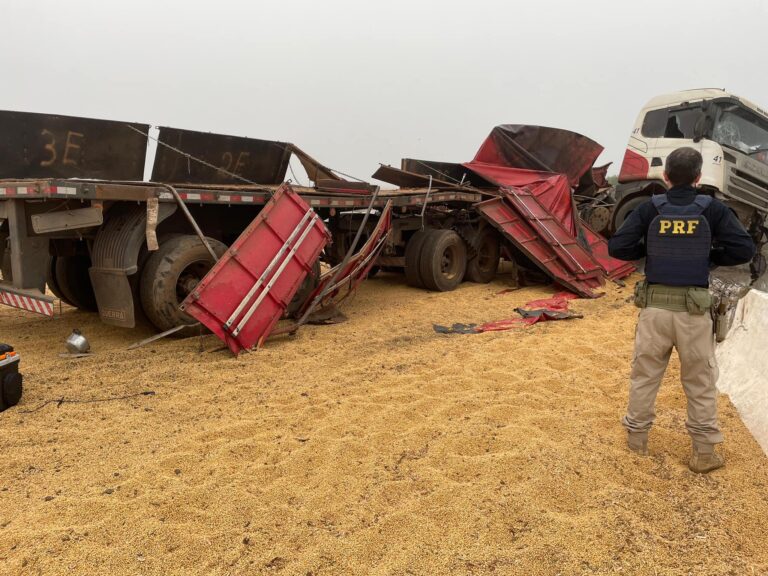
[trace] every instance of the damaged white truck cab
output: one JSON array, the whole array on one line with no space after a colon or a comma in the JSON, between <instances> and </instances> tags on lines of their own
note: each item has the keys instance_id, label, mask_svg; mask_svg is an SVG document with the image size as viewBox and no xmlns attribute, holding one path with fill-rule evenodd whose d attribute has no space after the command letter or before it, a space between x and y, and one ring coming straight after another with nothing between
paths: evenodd
<instances>
[{"instance_id":1,"label":"damaged white truck cab","mask_svg":"<svg viewBox=\"0 0 768 576\"><path fill-rule=\"evenodd\" d=\"M612 218L612 229L617 230L630 213L653 194L666 190L663 174L666 157L676 148L690 146L700 151L703 158L702 176L699 185L703 192L712 194L728 204L752 235L759 248L766 242L768 207L768 112L751 102L720 89L709 88L682 91L653 98L641 110L633 127L621 168L615 193L616 203ZM751 267L754 278L765 271L765 262L759 249Z\"/></svg>"}]
</instances>

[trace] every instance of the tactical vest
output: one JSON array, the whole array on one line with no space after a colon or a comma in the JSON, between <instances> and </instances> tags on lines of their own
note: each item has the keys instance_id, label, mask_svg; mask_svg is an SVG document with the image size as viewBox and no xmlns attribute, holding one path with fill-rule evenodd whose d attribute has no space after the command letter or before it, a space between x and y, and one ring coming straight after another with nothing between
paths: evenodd
<instances>
[{"instance_id":1,"label":"tactical vest","mask_svg":"<svg viewBox=\"0 0 768 576\"><path fill-rule=\"evenodd\" d=\"M681 206L670 204L666 194L652 196L652 202L658 212L647 230L646 261L645 271L648 283L676 286L709 286L709 261L711 245L711 232L708 221L702 214L712 202L712 197L704 195L697 195L693 203Z\"/></svg>"}]
</instances>

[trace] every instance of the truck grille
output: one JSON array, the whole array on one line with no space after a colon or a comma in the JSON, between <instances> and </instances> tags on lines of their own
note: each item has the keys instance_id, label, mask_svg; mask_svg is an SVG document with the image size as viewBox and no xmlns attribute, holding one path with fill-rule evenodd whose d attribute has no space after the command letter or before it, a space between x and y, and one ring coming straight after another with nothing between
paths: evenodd
<instances>
[{"instance_id":1,"label":"truck grille","mask_svg":"<svg viewBox=\"0 0 768 576\"><path fill-rule=\"evenodd\" d=\"M753 176L742 171L731 168L728 180L727 195L743 203L758 209L763 212L768 211L768 183L763 182Z\"/></svg>"}]
</instances>

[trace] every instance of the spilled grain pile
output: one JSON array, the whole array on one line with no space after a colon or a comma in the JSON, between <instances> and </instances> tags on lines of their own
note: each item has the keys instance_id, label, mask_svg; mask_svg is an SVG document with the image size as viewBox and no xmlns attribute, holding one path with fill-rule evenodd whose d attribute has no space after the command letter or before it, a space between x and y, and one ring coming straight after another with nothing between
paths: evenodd
<instances>
[{"instance_id":1,"label":"spilled grain pile","mask_svg":"<svg viewBox=\"0 0 768 576\"><path fill-rule=\"evenodd\" d=\"M14 344L21 353L27 388L21 405L0 415L0 571L4 574L291 574L689 574L768 574L768 462L724 396L720 403L727 467L708 476L694 476L686 467L685 403L675 359L662 388L649 458L628 454L618 421L624 407L636 309L624 301L631 290L609 286L603 299L571 303L585 319L541 324L527 329L467 336L434 334L431 323L480 322L512 317L514 307L554 292L551 288L527 288L499 296L503 281L486 286L466 284L453 293L435 294L408 288L394 275L366 282L346 309L349 323L304 329L295 337L269 343L262 351L232 359L226 351L198 353L198 340L164 341L130 353L124 348L149 331L127 332L101 325L92 315L66 309L62 320L46 321L6 309L0 310L0 340ZM58 343L77 325L91 340L96 356L76 361L58 359ZM27 414L48 399L120 396L148 390L157 394L104 403L49 405ZM201 344L209 351L218 344L208 335Z\"/></svg>"}]
</instances>

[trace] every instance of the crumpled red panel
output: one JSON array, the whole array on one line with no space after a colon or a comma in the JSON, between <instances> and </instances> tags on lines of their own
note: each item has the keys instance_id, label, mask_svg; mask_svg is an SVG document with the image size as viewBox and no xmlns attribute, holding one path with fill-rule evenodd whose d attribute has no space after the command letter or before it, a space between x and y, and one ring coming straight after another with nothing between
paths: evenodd
<instances>
[{"instance_id":1,"label":"crumpled red panel","mask_svg":"<svg viewBox=\"0 0 768 576\"><path fill-rule=\"evenodd\" d=\"M580 298L576 294L564 291L555 294L549 298L536 300L528 302L521 308L515 309L524 317L518 318L504 319L485 323L473 328L477 332L502 331L518 327L527 327L539 322L581 317L580 315L570 314L568 309L570 300Z\"/></svg>"},{"instance_id":2,"label":"crumpled red panel","mask_svg":"<svg viewBox=\"0 0 768 576\"><path fill-rule=\"evenodd\" d=\"M566 130L541 126L523 125L499 125L493 129L476 154L474 161L524 169L543 170L565 175L572 186L576 187L581 179L591 168L603 149L601 145L582 135Z\"/></svg>"},{"instance_id":3,"label":"crumpled red panel","mask_svg":"<svg viewBox=\"0 0 768 576\"><path fill-rule=\"evenodd\" d=\"M482 162L473 161L462 165L484 178L503 187L511 186L516 188L527 187L530 191L539 201L572 235L576 236L577 232L571 197L571 189L566 175L503 166Z\"/></svg>"},{"instance_id":4,"label":"crumpled red panel","mask_svg":"<svg viewBox=\"0 0 768 576\"><path fill-rule=\"evenodd\" d=\"M540 308L556 311L561 311L568 310L568 300L577 299L580 297L572 292L563 291L555 294L549 298L531 301L525 304L524 308L528 309L532 308L537 309L542 309Z\"/></svg>"}]
</instances>

